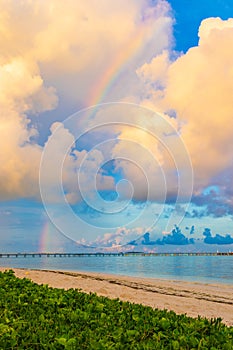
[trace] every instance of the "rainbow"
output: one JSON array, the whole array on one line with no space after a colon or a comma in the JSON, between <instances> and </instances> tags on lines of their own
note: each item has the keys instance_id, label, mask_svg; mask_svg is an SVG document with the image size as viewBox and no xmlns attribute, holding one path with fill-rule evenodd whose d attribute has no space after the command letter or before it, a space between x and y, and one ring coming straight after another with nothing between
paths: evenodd
<instances>
[{"instance_id":1,"label":"rainbow","mask_svg":"<svg viewBox=\"0 0 233 350\"><path fill-rule=\"evenodd\" d=\"M54 244L54 240L51 228L51 222L47 219L44 224L40 235L39 246L39 252L47 252L54 251L54 249L56 247L56 243L54 248Z\"/></svg>"},{"instance_id":2,"label":"rainbow","mask_svg":"<svg viewBox=\"0 0 233 350\"><path fill-rule=\"evenodd\" d=\"M141 24L133 35L132 34L124 45L118 52L115 56L113 61L108 65L104 73L101 78L94 87L90 95L89 106L96 106L104 100L111 90L118 78L123 69L127 64L137 53L141 46L143 39L145 36L146 26ZM52 224L48 221L46 221L40 234L39 249L40 252L49 252L51 249L53 252L57 245L54 241L52 231Z\"/></svg>"},{"instance_id":3,"label":"rainbow","mask_svg":"<svg viewBox=\"0 0 233 350\"><path fill-rule=\"evenodd\" d=\"M123 47L118 52L113 61L109 64L101 78L95 86L92 91L90 96L89 105L92 106L101 103L109 93L111 89L114 85L117 79L123 68L135 55L138 51L141 46L144 37L145 31L145 26L141 25L133 35L129 39Z\"/></svg>"}]
</instances>

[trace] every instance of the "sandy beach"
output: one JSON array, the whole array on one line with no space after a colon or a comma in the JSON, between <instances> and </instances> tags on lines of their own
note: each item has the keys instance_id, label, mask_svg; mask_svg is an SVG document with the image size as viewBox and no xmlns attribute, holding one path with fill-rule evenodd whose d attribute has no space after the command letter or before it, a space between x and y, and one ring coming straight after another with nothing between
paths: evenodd
<instances>
[{"instance_id":1,"label":"sandy beach","mask_svg":"<svg viewBox=\"0 0 233 350\"><path fill-rule=\"evenodd\" d=\"M196 282L170 281L159 279L152 279L94 273L40 270L18 269L13 269L17 277L22 278L26 277L39 284L47 284L52 287L68 289L71 288L76 288L88 293L94 292L100 295L150 306L154 308L173 310L177 313L183 313L193 317L201 316L209 318L214 318L221 317L224 323L233 327L233 286L221 284L208 284ZM7 268L0 267L0 271L6 270Z\"/></svg>"}]
</instances>

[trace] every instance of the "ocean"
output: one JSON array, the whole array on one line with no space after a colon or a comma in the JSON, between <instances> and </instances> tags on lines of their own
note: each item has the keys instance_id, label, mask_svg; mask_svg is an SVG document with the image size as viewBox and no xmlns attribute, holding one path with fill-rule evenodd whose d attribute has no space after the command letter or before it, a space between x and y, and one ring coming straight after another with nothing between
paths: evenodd
<instances>
[{"instance_id":1,"label":"ocean","mask_svg":"<svg viewBox=\"0 0 233 350\"><path fill-rule=\"evenodd\" d=\"M129 276L149 278L159 278L173 280L194 281L206 283L216 283L233 284L233 255L229 256L97 256L63 257L44 256L40 257L21 257L0 258L0 267L41 269L50 270L64 270L88 272L95 272Z\"/></svg>"}]
</instances>

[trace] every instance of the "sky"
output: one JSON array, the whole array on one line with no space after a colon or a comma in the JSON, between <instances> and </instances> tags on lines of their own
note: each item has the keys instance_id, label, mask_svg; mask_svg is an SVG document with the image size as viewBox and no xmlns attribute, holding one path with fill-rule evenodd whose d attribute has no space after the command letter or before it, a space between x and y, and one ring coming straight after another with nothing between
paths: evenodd
<instances>
[{"instance_id":1,"label":"sky","mask_svg":"<svg viewBox=\"0 0 233 350\"><path fill-rule=\"evenodd\" d=\"M54 0L8 1L0 0L0 233L0 251L35 251L64 250L82 247L109 247L119 250L126 243L135 241L149 231L152 242L181 245L185 242L200 242L232 245L233 229L233 159L232 155L233 137L233 50L233 4L231 0L200 1L174 0L117 0L97 0L59 2Z\"/></svg>"}]
</instances>

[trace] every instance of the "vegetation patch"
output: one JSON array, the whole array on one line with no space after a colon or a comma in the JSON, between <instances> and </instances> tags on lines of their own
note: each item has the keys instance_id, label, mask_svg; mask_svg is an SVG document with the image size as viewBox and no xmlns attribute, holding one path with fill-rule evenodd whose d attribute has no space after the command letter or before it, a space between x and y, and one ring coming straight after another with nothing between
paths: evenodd
<instances>
[{"instance_id":1,"label":"vegetation patch","mask_svg":"<svg viewBox=\"0 0 233 350\"><path fill-rule=\"evenodd\" d=\"M95 294L87 294L75 289L66 290L51 288L46 285L39 285L25 278L21 279L16 278L12 270L0 274L0 349L96 349L131 349L169 349L173 350L184 349L208 349L212 350L219 349L224 350L233 349L233 327L228 327L222 323L220 319L208 320L200 317L196 319L164 310L155 310L150 307L109 299L105 297L100 297Z\"/></svg>"}]
</instances>

